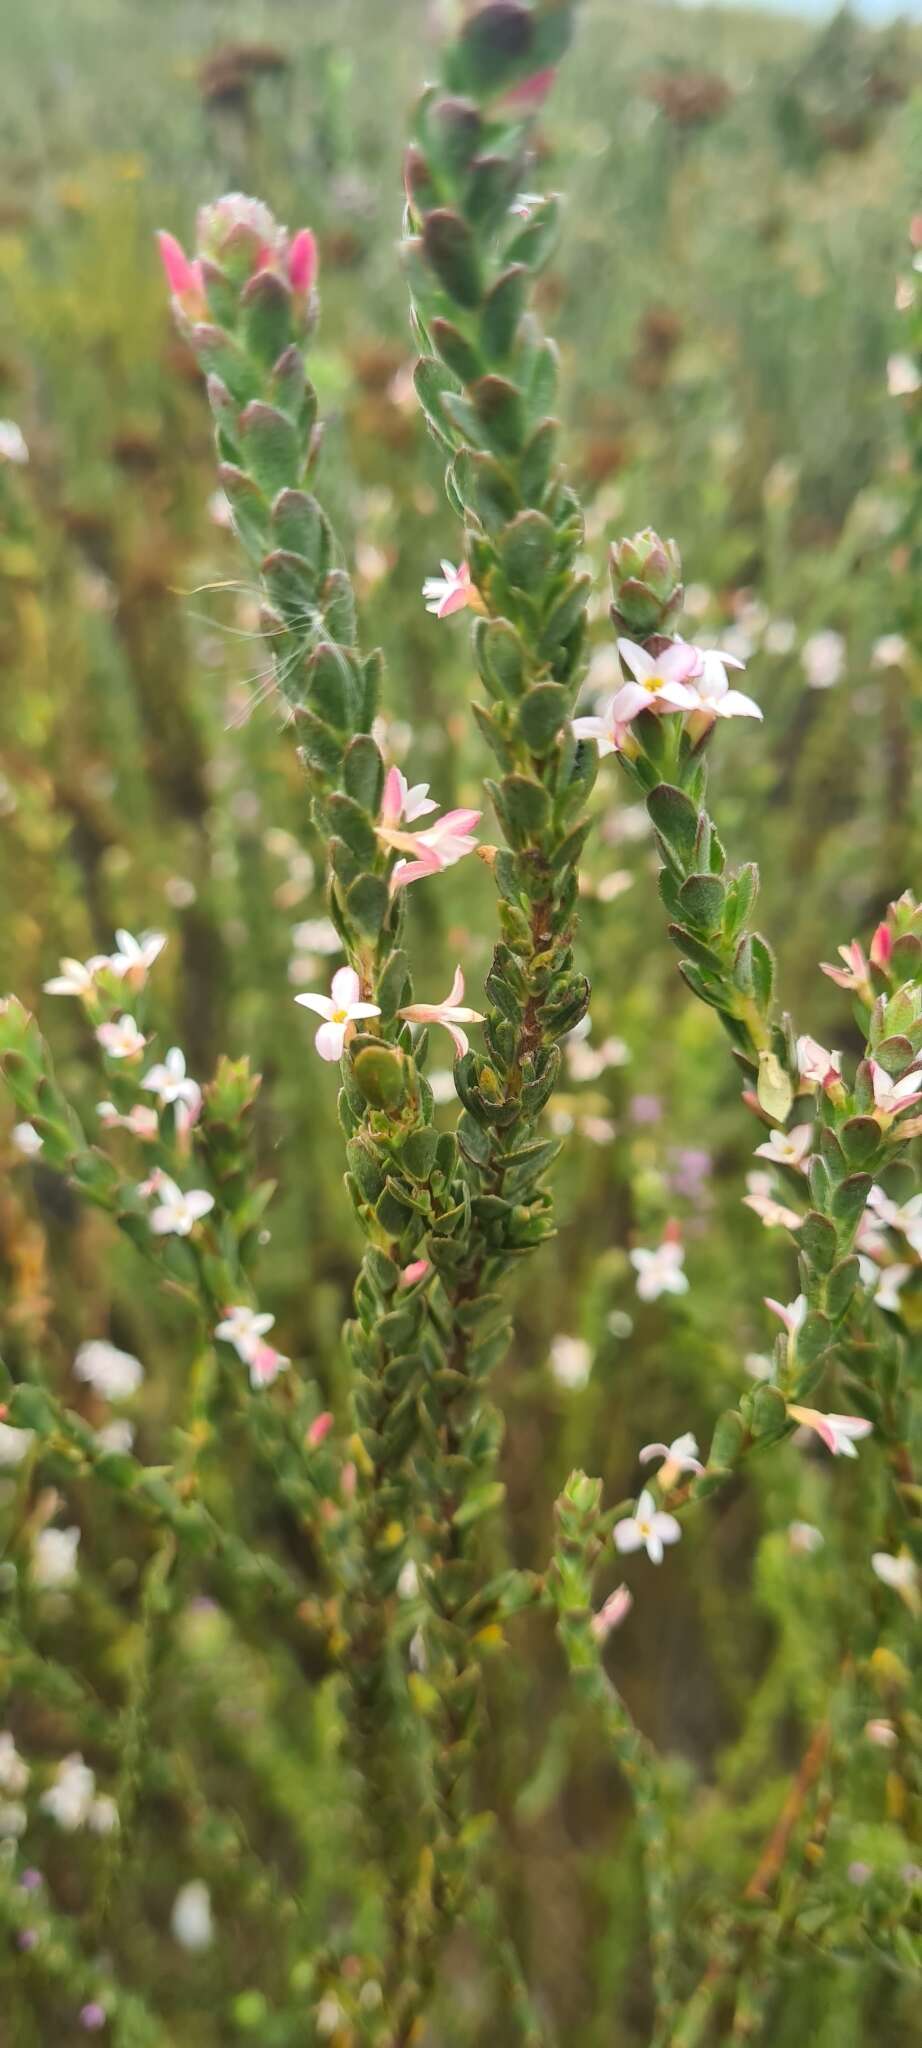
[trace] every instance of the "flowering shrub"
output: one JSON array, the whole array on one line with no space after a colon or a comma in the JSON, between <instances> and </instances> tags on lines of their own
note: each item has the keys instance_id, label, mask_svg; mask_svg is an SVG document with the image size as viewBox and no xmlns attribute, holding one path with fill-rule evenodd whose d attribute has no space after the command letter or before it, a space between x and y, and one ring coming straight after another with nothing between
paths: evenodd
<instances>
[{"instance_id":1,"label":"flowering shrub","mask_svg":"<svg viewBox=\"0 0 922 2048\"><path fill-rule=\"evenodd\" d=\"M222 1057L207 1081L157 1023L162 932L117 930L113 953L62 960L45 993L75 1004L102 1071L93 1124L70 1098L32 1014L12 996L0 1008L0 1060L30 1169L107 1217L157 1276L164 1320L194 1346L178 1417L153 1416L151 1455L125 1414L145 1379L141 1359L97 1334L73 1361L87 1402L62 1399L28 1330L4 1367L0 1459L12 1474L6 1620L11 1726L0 1737L0 1908L18 1966L12 1992L23 2033L56 2017L134 2048L181 2038L149 1936L122 1891L157 1816L177 1831L171 1937L190 1956L213 1949L218 1921L256 1956L231 2021L265 2041L409 2042L557 2037L519 1941L495 1828L491 1757L505 1713L492 1653L554 1623L572 1684L566 1740L606 1744L633 1803L645 1907L635 1949L642 2035L660 2047L763 2038L809 2011L814 1979L855 1971L902 2028L912 1975L919 1742L908 1690L920 1549L912 1408L922 1231L911 1149L922 1128L922 913L908 890L824 972L853 1003L848 1053L825 1049L780 1007L774 953L754 925L758 868L730 861L708 806L707 772L730 720L761 721L764 709L732 679L745 657L683 637L680 551L649 529L611 544L612 688L584 700L591 596L581 505L562 468L557 351L540 328L538 281L555 242L559 202L533 193L532 133L571 37L571 0L491 0L466 15L417 111L406 161L405 265L412 303L416 395L441 455L465 554L423 582L421 601L445 638L470 626L477 729L491 759L481 805L452 805L392 758L383 654L363 644L355 593L319 489L320 409L308 368L319 305L315 235L281 228L263 202L231 193L200 213L194 255L163 233L160 249L178 333L207 382L223 503L257 597L269 688L295 754L326 876L331 986L291 998L319 1020L302 1053L338 1070L346 1189L363 1248L333 1396L305 1361L280 1351L258 1272L274 1185L262 1170L260 1083L247 1058ZM567 1066L593 1079L623 1062L623 1042L585 1043L590 994L577 931L581 868L604 776L617 777L652 828L663 918L689 991L718 1018L759 1138L747 1205L792 1242L790 1303L765 1297L764 1340L732 1405L636 1452L637 1489L616 1503L579 1470L562 1487L547 1568L530 1569L501 1531L503 1414L493 1390L512 1336L510 1282L555 1231L554 1164L573 1127L558 1103ZM766 1665L722 1781L659 1749L625 1698L631 1639L696 1521L702 1578L720 1504L750 1483L776 1508L769 1593L784 1655ZM442 1000L413 915L470 858L493 955L474 1009L460 963ZM682 1231L666 1216L658 1243L629 1248L637 1298L650 1305L690 1290ZM900 288L911 333L889 390L917 422L917 287ZM452 1955L471 1940L485 1988L473 2016L453 2012ZM583 1337L559 1335L550 1362L560 1388L585 1388L593 1362ZM432 1025L452 1039L450 1086L437 1093L428 1065ZM798 1460L826 1529L789 1514ZM609 1934L619 1941L635 1865L627 1844ZM920 490L909 469L904 548L917 551ZM824 1493L823 1456L853 1461L850 1485ZM700 1200L701 1162L686 1156L679 1191ZM657 1097L636 1096L635 1122L657 1122ZM790 1687L801 1745L784 1739ZM602 1567L631 1581L599 1589Z\"/></svg>"}]
</instances>

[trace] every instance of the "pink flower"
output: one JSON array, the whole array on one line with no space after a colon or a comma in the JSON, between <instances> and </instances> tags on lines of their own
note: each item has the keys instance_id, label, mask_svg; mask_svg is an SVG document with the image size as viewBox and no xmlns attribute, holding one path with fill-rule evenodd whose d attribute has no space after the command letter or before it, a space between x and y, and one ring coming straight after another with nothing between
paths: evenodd
<instances>
[{"instance_id":1,"label":"pink flower","mask_svg":"<svg viewBox=\"0 0 922 2048\"><path fill-rule=\"evenodd\" d=\"M688 680L701 673L703 658L697 649L678 639L670 643L655 657L631 640L620 638L617 643L619 653L635 681L618 694L622 697L621 718L626 721L634 717L642 709L690 710L695 708L697 700L695 693L686 687Z\"/></svg>"},{"instance_id":2,"label":"pink flower","mask_svg":"<svg viewBox=\"0 0 922 2048\"><path fill-rule=\"evenodd\" d=\"M541 106L551 90L556 79L556 71L554 67L546 67L531 75L518 85L508 90L503 96L507 105L520 110L526 114L535 110Z\"/></svg>"},{"instance_id":3,"label":"pink flower","mask_svg":"<svg viewBox=\"0 0 922 2048\"><path fill-rule=\"evenodd\" d=\"M289 281L295 294L306 297L313 288L318 268L318 254L315 236L309 228L302 228L296 232L289 242L287 253L287 264Z\"/></svg>"},{"instance_id":4,"label":"pink flower","mask_svg":"<svg viewBox=\"0 0 922 2048\"><path fill-rule=\"evenodd\" d=\"M346 1044L353 1035L356 1020L380 1015L380 1006L361 1000L361 984L359 976L352 968L344 967L335 972L332 981L330 998L312 993L300 994L293 1000L325 1019L315 1036L315 1048L324 1060L334 1062L341 1058Z\"/></svg>"},{"instance_id":5,"label":"pink flower","mask_svg":"<svg viewBox=\"0 0 922 2048\"><path fill-rule=\"evenodd\" d=\"M317 1448L322 1444L332 1428L335 1420L332 1411L324 1411L317 1416L311 1424L306 1435L306 1441L310 1448Z\"/></svg>"},{"instance_id":6,"label":"pink flower","mask_svg":"<svg viewBox=\"0 0 922 2048\"><path fill-rule=\"evenodd\" d=\"M429 795L429 784L421 784L410 787L399 767L391 766L385 780L379 825L382 834L398 830L402 824L413 822L421 816L437 811L438 805Z\"/></svg>"},{"instance_id":7,"label":"pink flower","mask_svg":"<svg viewBox=\"0 0 922 2048\"><path fill-rule=\"evenodd\" d=\"M794 1230L799 1228L803 1219L799 1214L777 1200L773 1195L771 1176L766 1174L752 1173L747 1176L749 1191L742 1201L757 1215L766 1227L782 1227Z\"/></svg>"},{"instance_id":8,"label":"pink flower","mask_svg":"<svg viewBox=\"0 0 922 2048\"><path fill-rule=\"evenodd\" d=\"M814 1431L833 1455L840 1455L854 1459L858 1456L853 1444L871 1434L873 1424L865 1418L834 1413L824 1414L812 1408L789 1403L787 1412L802 1426Z\"/></svg>"},{"instance_id":9,"label":"pink flower","mask_svg":"<svg viewBox=\"0 0 922 2048\"><path fill-rule=\"evenodd\" d=\"M837 1051L828 1052L812 1037L802 1036L797 1039L796 1047L798 1070L801 1078L813 1086L822 1086L825 1090L841 1081L841 1053Z\"/></svg>"},{"instance_id":10,"label":"pink flower","mask_svg":"<svg viewBox=\"0 0 922 2048\"><path fill-rule=\"evenodd\" d=\"M764 1297L765 1305L779 1318L787 1332L790 1339L794 1339L802 1326L807 1313L806 1295L799 1294L790 1304L783 1304L770 1297Z\"/></svg>"},{"instance_id":11,"label":"pink flower","mask_svg":"<svg viewBox=\"0 0 922 2048\"><path fill-rule=\"evenodd\" d=\"M904 1233L911 1248L922 1258L922 1193L911 1196L908 1202L901 1204L893 1201L880 1186L875 1185L869 1191L867 1205L886 1227Z\"/></svg>"},{"instance_id":12,"label":"pink flower","mask_svg":"<svg viewBox=\"0 0 922 2048\"><path fill-rule=\"evenodd\" d=\"M668 1492L683 1472L703 1473L704 1467L698 1457L698 1443L693 1433L685 1432L669 1444L661 1443L652 1443L643 1447L638 1454L640 1462L645 1464L655 1457L660 1457L663 1461L657 1477L663 1492Z\"/></svg>"},{"instance_id":13,"label":"pink flower","mask_svg":"<svg viewBox=\"0 0 922 2048\"><path fill-rule=\"evenodd\" d=\"M464 994L464 978L460 965L456 969L451 987L446 998L439 1004L414 1003L400 1010L398 1014L403 1020L416 1023L434 1023L442 1025L451 1035L459 1058L463 1058L468 1052L468 1038L459 1025L484 1021L482 1014L460 1005Z\"/></svg>"},{"instance_id":14,"label":"pink flower","mask_svg":"<svg viewBox=\"0 0 922 2048\"><path fill-rule=\"evenodd\" d=\"M870 962L881 971L886 971L889 965L893 948L893 937L889 925L884 921L877 926L870 945Z\"/></svg>"},{"instance_id":15,"label":"pink flower","mask_svg":"<svg viewBox=\"0 0 922 2048\"><path fill-rule=\"evenodd\" d=\"M257 1390L272 1384L280 1372L286 1369L290 1364L290 1359L278 1351L270 1344L258 1342L254 1347L247 1360L251 1387Z\"/></svg>"},{"instance_id":16,"label":"pink flower","mask_svg":"<svg viewBox=\"0 0 922 2048\"><path fill-rule=\"evenodd\" d=\"M885 1127L904 1110L922 1099L922 1088L917 1085L922 1078L918 1069L906 1073L895 1082L873 1058L868 1063L874 1098L874 1108L872 1113L880 1124Z\"/></svg>"},{"instance_id":17,"label":"pink flower","mask_svg":"<svg viewBox=\"0 0 922 2048\"><path fill-rule=\"evenodd\" d=\"M479 607L481 602L477 591L471 580L469 565L464 561L456 569L451 562L443 559L441 563L442 577L429 577L424 581L423 592L427 610L441 620L468 606Z\"/></svg>"},{"instance_id":18,"label":"pink flower","mask_svg":"<svg viewBox=\"0 0 922 2048\"><path fill-rule=\"evenodd\" d=\"M116 1020L110 1020L97 1027L95 1034L98 1041L110 1058L131 1062L140 1057L147 1042L132 1016L124 1014Z\"/></svg>"},{"instance_id":19,"label":"pink flower","mask_svg":"<svg viewBox=\"0 0 922 2048\"><path fill-rule=\"evenodd\" d=\"M604 1643L610 1633L621 1625L633 1606L633 1597L626 1585L621 1583L607 1598L600 1609L593 1616L590 1623L591 1632L597 1642Z\"/></svg>"},{"instance_id":20,"label":"pink flower","mask_svg":"<svg viewBox=\"0 0 922 2048\"><path fill-rule=\"evenodd\" d=\"M223 1318L215 1328L214 1334L217 1339L228 1343L236 1349L239 1356L246 1364L265 1335L275 1324L274 1314L255 1311L248 1303L228 1307Z\"/></svg>"},{"instance_id":21,"label":"pink flower","mask_svg":"<svg viewBox=\"0 0 922 2048\"><path fill-rule=\"evenodd\" d=\"M446 813L432 826L416 834L389 835L389 843L402 845L413 852L414 857L411 861L398 860L392 873L390 884L392 892L415 881L448 868L475 849L476 841L472 835L472 827L478 823L482 814L479 810L457 809Z\"/></svg>"},{"instance_id":22,"label":"pink flower","mask_svg":"<svg viewBox=\"0 0 922 2048\"><path fill-rule=\"evenodd\" d=\"M431 1263L425 1256L407 1264L401 1271L399 1277L399 1285L406 1288L415 1285L427 1275L431 1268Z\"/></svg>"},{"instance_id":23,"label":"pink flower","mask_svg":"<svg viewBox=\"0 0 922 2048\"><path fill-rule=\"evenodd\" d=\"M144 933L139 941L123 927L115 932L117 950L108 963L113 971L131 987L137 989L145 984L148 972L167 943L166 935L155 931Z\"/></svg>"},{"instance_id":24,"label":"pink flower","mask_svg":"<svg viewBox=\"0 0 922 2048\"><path fill-rule=\"evenodd\" d=\"M788 1132L772 1130L768 1140L755 1148L755 1156L767 1158L772 1164L784 1164L803 1172L812 1147L813 1133L811 1124L803 1123L794 1127Z\"/></svg>"},{"instance_id":25,"label":"pink flower","mask_svg":"<svg viewBox=\"0 0 922 2048\"><path fill-rule=\"evenodd\" d=\"M886 1749L890 1749L896 1746L898 1741L897 1732L892 1723L884 1718L870 1719L865 1725L864 1732L867 1739L875 1746Z\"/></svg>"},{"instance_id":26,"label":"pink flower","mask_svg":"<svg viewBox=\"0 0 922 2048\"><path fill-rule=\"evenodd\" d=\"M683 1246L673 1239L666 1238L656 1249L638 1248L630 1251L629 1257L637 1275L636 1285L638 1296L645 1301L654 1301L663 1294L683 1294L688 1291L689 1283L683 1269L685 1255Z\"/></svg>"},{"instance_id":27,"label":"pink flower","mask_svg":"<svg viewBox=\"0 0 922 2048\"><path fill-rule=\"evenodd\" d=\"M578 740L595 740L600 757L622 750L628 737L631 721L648 702L646 698L639 700L635 683L626 683L608 700L597 715L583 715L572 720L572 732Z\"/></svg>"},{"instance_id":28,"label":"pink flower","mask_svg":"<svg viewBox=\"0 0 922 2048\"><path fill-rule=\"evenodd\" d=\"M828 963L821 963L821 971L843 989L855 991L867 1002L873 1001L873 992L870 987L868 965L861 946L856 939L837 949L846 966L840 968Z\"/></svg>"},{"instance_id":29,"label":"pink flower","mask_svg":"<svg viewBox=\"0 0 922 2048\"><path fill-rule=\"evenodd\" d=\"M124 1128L140 1139L149 1142L155 1140L159 1134L159 1124L156 1110L146 1105L136 1104L125 1114L120 1114L113 1102L105 1101L97 1104L97 1113L105 1128Z\"/></svg>"},{"instance_id":30,"label":"pink flower","mask_svg":"<svg viewBox=\"0 0 922 2048\"><path fill-rule=\"evenodd\" d=\"M171 297L175 305L190 318L196 320L202 318L206 310L201 265L198 260L190 260L177 239L167 231L159 231L156 238Z\"/></svg>"},{"instance_id":31,"label":"pink flower","mask_svg":"<svg viewBox=\"0 0 922 2048\"><path fill-rule=\"evenodd\" d=\"M673 1515L657 1509L654 1495L646 1488L638 1499L634 1515L619 1520L614 1526L613 1540L620 1553L625 1554L644 1548L654 1565L662 1562L665 1546L679 1542L681 1534L680 1524Z\"/></svg>"}]
</instances>

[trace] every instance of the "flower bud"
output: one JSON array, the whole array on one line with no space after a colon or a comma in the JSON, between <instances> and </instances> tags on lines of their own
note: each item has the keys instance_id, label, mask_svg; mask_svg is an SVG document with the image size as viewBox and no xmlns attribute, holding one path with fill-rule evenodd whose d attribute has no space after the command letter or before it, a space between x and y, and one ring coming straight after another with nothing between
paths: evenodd
<instances>
[{"instance_id":1,"label":"flower bud","mask_svg":"<svg viewBox=\"0 0 922 2048\"><path fill-rule=\"evenodd\" d=\"M650 528L635 535L613 543L610 550L610 569L613 594L612 617L616 626L628 635L642 640L670 630L670 622L681 607L684 595L680 554L674 540L664 541Z\"/></svg>"}]
</instances>

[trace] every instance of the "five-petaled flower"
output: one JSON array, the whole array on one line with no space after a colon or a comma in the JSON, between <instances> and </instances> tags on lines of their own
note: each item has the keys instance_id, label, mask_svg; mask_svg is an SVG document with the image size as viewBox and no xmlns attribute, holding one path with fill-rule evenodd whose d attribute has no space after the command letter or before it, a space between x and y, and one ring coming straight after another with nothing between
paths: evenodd
<instances>
[{"instance_id":1,"label":"five-petaled flower","mask_svg":"<svg viewBox=\"0 0 922 2048\"><path fill-rule=\"evenodd\" d=\"M699 1447L693 1432L685 1432L668 1444L657 1442L643 1446L638 1454L640 1463L646 1464L656 1457L662 1458L663 1462L657 1475L658 1482L664 1493L668 1492L682 1473L689 1472L700 1475L705 1469L699 1458Z\"/></svg>"},{"instance_id":2,"label":"five-petaled flower","mask_svg":"<svg viewBox=\"0 0 922 2048\"><path fill-rule=\"evenodd\" d=\"M898 1080L894 1080L877 1061L870 1059L867 1064L873 1092L874 1106L871 1113L884 1128L904 1110L922 1099L922 1072L917 1068L903 1074Z\"/></svg>"},{"instance_id":3,"label":"five-petaled flower","mask_svg":"<svg viewBox=\"0 0 922 2048\"><path fill-rule=\"evenodd\" d=\"M315 1035L315 1049L325 1061L334 1062L341 1058L346 1044L354 1034L356 1021L380 1015L380 1006L362 1000L360 976L353 968L343 967L333 975L329 998L315 993L301 993L294 998L295 1002L325 1019Z\"/></svg>"},{"instance_id":4,"label":"five-petaled flower","mask_svg":"<svg viewBox=\"0 0 922 2048\"><path fill-rule=\"evenodd\" d=\"M223 1318L214 1329L215 1337L233 1346L244 1363L248 1363L252 1353L269 1330L274 1326L275 1318L273 1314L260 1312L245 1303L228 1307Z\"/></svg>"},{"instance_id":5,"label":"five-petaled flower","mask_svg":"<svg viewBox=\"0 0 922 2048\"><path fill-rule=\"evenodd\" d=\"M149 1218L150 1228L157 1235L173 1234L184 1237L190 1235L197 1222L204 1218L214 1207L214 1196L203 1189L182 1190L167 1174L159 1173L155 1191L160 1198Z\"/></svg>"},{"instance_id":6,"label":"five-petaled flower","mask_svg":"<svg viewBox=\"0 0 922 2048\"><path fill-rule=\"evenodd\" d=\"M637 1502L634 1514L618 1521L614 1526L613 1537L616 1548L622 1553L630 1553L644 1547L652 1563L657 1564L662 1562L665 1546L678 1542L681 1535L680 1525L674 1516L658 1508L653 1494L645 1488Z\"/></svg>"},{"instance_id":7,"label":"five-petaled flower","mask_svg":"<svg viewBox=\"0 0 922 2048\"><path fill-rule=\"evenodd\" d=\"M693 695L696 718L693 724L700 723L704 729L718 719L746 716L762 720L762 710L752 698L730 686L726 671L727 666L742 668L744 664L736 658L721 650L707 650L702 654L700 672L687 677L683 687Z\"/></svg>"},{"instance_id":8,"label":"five-petaled flower","mask_svg":"<svg viewBox=\"0 0 922 2048\"><path fill-rule=\"evenodd\" d=\"M666 1238L656 1249L637 1248L630 1251L629 1257L637 1275L636 1285L638 1296L645 1301L652 1301L666 1293L679 1295L688 1291L689 1283L684 1270L684 1247L674 1239Z\"/></svg>"},{"instance_id":9,"label":"five-petaled flower","mask_svg":"<svg viewBox=\"0 0 922 2048\"><path fill-rule=\"evenodd\" d=\"M919 1569L911 1553L905 1548L895 1555L877 1550L871 1557L872 1569L880 1581L903 1598L914 1613L918 1611L919 1605L918 1589Z\"/></svg>"},{"instance_id":10,"label":"five-petaled flower","mask_svg":"<svg viewBox=\"0 0 922 2048\"><path fill-rule=\"evenodd\" d=\"M468 606L480 607L481 599L471 579L469 565L465 560L457 568L444 558L441 562L442 577L427 577L423 585L423 594L427 610L441 620Z\"/></svg>"},{"instance_id":11,"label":"five-petaled flower","mask_svg":"<svg viewBox=\"0 0 922 2048\"><path fill-rule=\"evenodd\" d=\"M110 1058L131 1062L140 1057L147 1043L134 1018L126 1013L118 1018L106 1021L98 1026L95 1033L96 1038Z\"/></svg>"},{"instance_id":12,"label":"five-petaled flower","mask_svg":"<svg viewBox=\"0 0 922 2048\"><path fill-rule=\"evenodd\" d=\"M812 1408L789 1402L787 1412L798 1424L815 1432L833 1455L857 1459L856 1443L870 1434L873 1426L870 1420L862 1417L831 1413L825 1414Z\"/></svg>"},{"instance_id":13,"label":"five-petaled flower","mask_svg":"<svg viewBox=\"0 0 922 2048\"><path fill-rule=\"evenodd\" d=\"M462 1005L465 987L463 973L459 964L455 970L452 985L446 998L438 1004L414 1003L401 1009L397 1014L405 1021L423 1024L434 1023L442 1025L452 1037L458 1057L463 1058L468 1052L468 1038L460 1026L466 1023L484 1022L482 1014Z\"/></svg>"}]
</instances>

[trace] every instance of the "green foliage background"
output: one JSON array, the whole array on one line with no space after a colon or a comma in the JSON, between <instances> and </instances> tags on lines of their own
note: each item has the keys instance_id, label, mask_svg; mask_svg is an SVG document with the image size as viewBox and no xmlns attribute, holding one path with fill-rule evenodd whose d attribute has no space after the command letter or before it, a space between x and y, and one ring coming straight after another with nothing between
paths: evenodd
<instances>
[{"instance_id":1,"label":"green foliage background","mask_svg":"<svg viewBox=\"0 0 922 2048\"><path fill-rule=\"evenodd\" d=\"M444 804L477 802L483 751L467 712L471 669L464 621L440 626L423 611L420 583L458 543L410 385L405 289L396 260L405 120L441 10L418 1L52 0L9 16L0 89L0 411L23 426L32 461L0 475L0 984L42 1008L64 1083L89 1117L100 1087L77 1009L39 996L60 955L107 950L114 926L165 928L172 942L154 978L161 1047L178 1041L203 1080L220 1052L249 1053L266 1080L258 1111L261 1160L279 1179L259 1291L277 1312L279 1340L342 1413L346 1394L338 1342L359 1245L342 1181L333 1081L290 998L328 973L292 928L323 913L293 756L258 685L264 663L233 540L212 520L212 433L196 370L170 328L152 235L162 225L188 239L195 206L228 186L261 193L292 226L308 220L320 234L324 322L312 365L326 422L325 498L354 557L364 612L388 657L392 743ZM800 1027L833 1044L853 1042L846 1003L816 969L918 875L919 644L899 666L871 660L876 641L908 628L897 547L902 425L884 375L922 148L918 39L838 24L823 34L768 16L590 1L546 123L541 178L568 194L564 243L543 285L542 313L562 347L573 481L585 496L600 591L607 538L649 523L678 537L705 625L718 631L762 608L746 685L765 707L764 727L734 726L720 740L720 825L735 855L762 863L762 911ZM594 983L592 1044L623 1037L630 1059L560 1093L559 1237L523 1277L513 1352L501 1374L508 1543L517 1563L544 1567L554 1496L574 1463L600 1473L613 1500L635 1486L637 1444L693 1427L702 1440L768 1338L760 1297L795 1292L792 1261L740 1202L754 1136L716 1021L684 994L661 924L650 835L603 769L582 936ZM155 1744L182 1709L189 1777L183 1820L149 1800L128 1869L122 1977L155 1990L166 2043L312 2039L277 2017L299 1994L288 1923L265 1903L292 1890L319 1931L356 1882L328 1691L308 1695L214 1609L190 1600L150 1723ZM689 1897L742 1886L776 1815L838 1658L852 1569L865 1569L877 1505L843 1467L786 1450L699 1515L662 1573L634 1572L635 1611L614 1652L631 1710L673 1760L674 1800L697 1802ZM632 2048L648 2039L638 1866L619 1780L572 1706L548 1625L530 1622L491 1661L496 1739L482 1762L482 1802L500 1815L496 1855L531 1978L564 2043ZM131 1251L36 1168L19 1165L0 1190L3 1355L35 1350L72 1403L75 1344L105 1334L145 1360L138 1443L152 1463L175 1419L191 1356L182 1311L155 1294ZM895 1872L907 1858L903 1795L867 1757L863 1835L826 1844L842 1880L843 1956L793 1972L770 2038L780 2048L911 2041L909 1992L849 1931L849 1863ZM134 1651L137 1538L86 1492L72 1503L101 1577L40 1648L67 1662L69 1628L104 1708L115 1701ZM474 861L413 894L411 933L420 995L437 997L461 957L472 1002L489 957L490 879ZM453 1957L443 2041L509 2039L474 1946ZM626 1247L657 1242L669 1217L682 1223L691 1291L679 1302L638 1303ZM220 1941L203 1957L183 1955L168 1933L176 1885L200 1874L212 1884ZM82 1912L91 1852L47 1832L36 1850L69 1910ZM829 691L806 690L799 648L821 627L846 637L843 678ZM21 1748L54 1758L70 1747L67 1708L50 1696L16 1727ZM236 43L285 60L261 75L237 52L238 91L203 100L201 64ZM584 1391L561 1388L548 1365L557 1334L587 1339L594 1363ZM46 1989L36 1989L20 2048L74 2027ZM795 1517L839 1532L815 1558L793 1554L784 1532ZM766 650L764 620L794 622L791 652ZM253 1526L272 1539L273 1501L253 1488ZM600 597L597 648L610 643Z\"/></svg>"}]
</instances>

